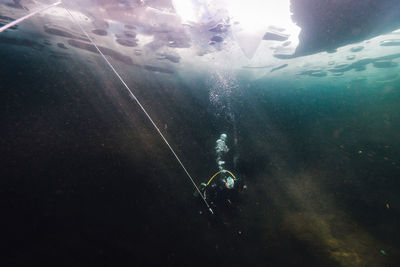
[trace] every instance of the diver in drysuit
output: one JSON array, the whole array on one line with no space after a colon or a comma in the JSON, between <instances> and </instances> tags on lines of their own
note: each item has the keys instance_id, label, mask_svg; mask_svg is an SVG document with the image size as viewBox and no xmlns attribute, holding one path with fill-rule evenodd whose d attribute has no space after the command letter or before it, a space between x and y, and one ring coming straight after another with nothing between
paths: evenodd
<instances>
[{"instance_id":1,"label":"diver in drysuit","mask_svg":"<svg viewBox=\"0 0 400 267\"><path fill-rule=\"evenodd\" d=\"M225 207L230 207L235 205L239 200L239 193L245 189L245 185L243 184L242 180L237 177L231 172L225 169L225 157L229 150L228 146L226 144L227 138L227 134L221 134L219 139L216 142L216 160L219 171L211 177L207 183L201 183L200 189L205 199L209 202L212 207L219 209Z\"/></svg>"}]
</instances>

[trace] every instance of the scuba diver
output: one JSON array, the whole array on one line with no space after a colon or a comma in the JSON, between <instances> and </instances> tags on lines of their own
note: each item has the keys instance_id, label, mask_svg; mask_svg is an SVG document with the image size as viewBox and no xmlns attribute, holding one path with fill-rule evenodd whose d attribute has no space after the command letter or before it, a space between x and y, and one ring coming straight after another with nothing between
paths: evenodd
<instances>
[{"instance_id":1,"label":"scuba diver","mask_svg":"<svg viewBox=\"0 0 400 267\"><path fill-rule=\"evenodd\" d=\"M201 183L200 190L204 197L210 204L213 208L220 209L234 206L238 203L240 198L239 193L243 191L246 187L243 183L243 181L237 177L230 171L225 168L225 156L229 150L228 146L226 145L227 135L222 133L219 138L216 142L216 161L219 171L212 176L207 182Z\"/></svg>"}]
</instances>

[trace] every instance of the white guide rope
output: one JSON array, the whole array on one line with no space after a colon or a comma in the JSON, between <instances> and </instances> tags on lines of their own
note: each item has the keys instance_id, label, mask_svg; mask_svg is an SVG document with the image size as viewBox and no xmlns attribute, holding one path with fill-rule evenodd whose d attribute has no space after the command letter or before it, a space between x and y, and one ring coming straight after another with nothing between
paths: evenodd
<instances>
[{"instance_id":1,"label":"white guide rope","mask_svg":"<svg viewBox=\"0 0 400 267\"><path fill-rule=\"evenodd\" d=\"M106 62L124 86L128 92L130 96L134 99L139 106L147 117L159 134L165 143L173 154L180 165L183 169L186 174L201 197L209 210L213 215L214 213L212 209L207 201L201 192L191 176L171 146L160 130L142 105L129 87L113 66L98 47L93 40L83 28L80 23L76 20L68 9L63 5L66 10L69 14L74 22L78 25L81 30L90 41Z\"/></svg>"},{"instance_id":2,"label":"white guide rope","mask_svg":"<svg viewBox=\"0 0 400 267\"><path fill-rule=\"evenodd\" d=\"M196 189L211 213L214 214L214 212L189 173L173 149L169 143L155 123L129 87L118 73L111 63L110 63L102 52L98 47L93 40L83 28L80 23L76 20L68 9L65 5L63 5L65 9L72 19L86 36L90 41L106 62L127 90L129 94L136 102L150 121L161 137L175 157L178 162ZM11 27L25 20L38 13L46 10L50 8L58 5L62 3L61 1L55 3L24 16L1 27L0 32L2 32Z\"/></svg>"},{"instance_id":3,"label":"white guide rope","mask_svg":"<svg viewBox=\"0 0 400 267\"><path fill-rule=\"evenodd\" d=\"M18 19L11 22L5 25L0 28L0 33L13 26L27 19L36 14L46 10L50 8L58 5L62 3L61 2L60 0L59 2L57 2L41 9L35 11Z\"/></svg>"}]
</instances>

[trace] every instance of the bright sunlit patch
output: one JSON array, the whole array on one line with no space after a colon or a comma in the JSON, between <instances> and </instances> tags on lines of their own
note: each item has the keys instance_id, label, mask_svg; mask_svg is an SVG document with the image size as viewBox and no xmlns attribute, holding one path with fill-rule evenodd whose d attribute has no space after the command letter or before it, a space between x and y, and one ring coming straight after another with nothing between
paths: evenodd
<instances>
[{"instance_id":1,"label":"bright sunlit patch","mask_svg":"<svg viewBox=\"0 0 400 267\"><path fill-rule=\"evenodd\" d=\"M232 25L232 31L237 42L246 56L251 59L254 55L262 40L264 35L272 26L281 29L281 32L290 38L292 48L298 44L298 36L300 32L300 28L291 21L290 0L232 0L172 0L176 13L180 16L183 23L198 23L207 22L217 14L222 12L226 12Z\"/></svg>"},{"instance_id":2,"label":"bright sunlit patch","mask_svg":"<svg viewBox=\"0 0 400 267\"><path fill-rule=\"evenodd\" d=\"M291 23L290 16L290 0L271 0L267 1L263 0L248 0L244 1L240 0L230 0L226 2L226 7L228 10L230 15L235 22L239 22L242 26L243 29L247 31L256 32L266 28L269 25L278 25Z\"/></svg>"},{"instance_id":3,"label":"bright sunlit patch","mask_svg":"<svg viewBox=\"0 0 400 267\"><path fill-rule=\"evenodd\" d=\"M173 0L173 5L176 12L181 18L183 23L194 22L198 22L201 17L201 15L204 11L204 4L205 6L207 1L188 0Z\"/></svg>"}]
</instances>

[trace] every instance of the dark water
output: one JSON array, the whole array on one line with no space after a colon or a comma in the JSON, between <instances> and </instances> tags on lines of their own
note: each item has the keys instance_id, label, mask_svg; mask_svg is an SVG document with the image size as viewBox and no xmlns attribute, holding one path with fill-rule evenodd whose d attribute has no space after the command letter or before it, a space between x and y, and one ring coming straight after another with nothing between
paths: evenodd
<instances>
[{"instance_id":1,"label":"dark water","mask_svg":"<svg viewBox=\"0 0 400 267\"><path fill-rule=\"evenodd\" d=\"M3 266L16 266L38 264L64 266L150 265L155 264L169 265L294 266L397 266L400 241L398 230L399 221L400 115L398 104L400 99L399 84L387 86L371 85L361 81L337 86L333 84L294 88L282 83L237 81L236 86L222 102L210 104L209 93L211 81L202 76L188 82L173 76L144 72L136 74L142 78L122 73L182 159L199 184L216 171L214 143L222 131L237 139L237 146L230 138L228 144L239 158L234 172L245 180L248 187L237 209L220 211L215 217L199 213L205 206L192 196L194 189L170 152L137 106L130 99L119 83L99 58L84 64L77 59L66 62L49 59L31 50L22 52L4 47L0 50L1 134L1 172L2 248L6 255Z\"/></svg>"}]
</instances>

